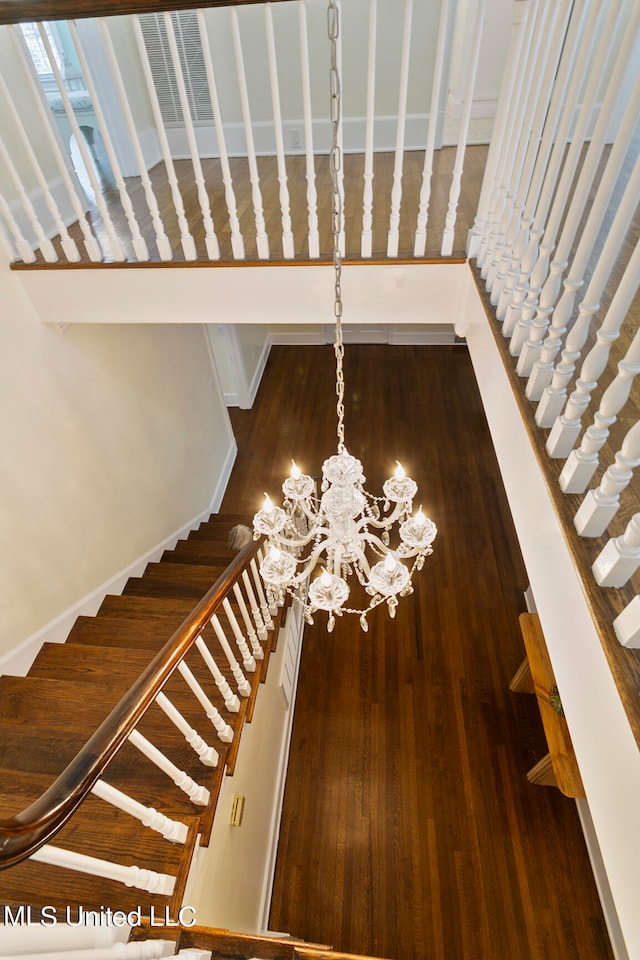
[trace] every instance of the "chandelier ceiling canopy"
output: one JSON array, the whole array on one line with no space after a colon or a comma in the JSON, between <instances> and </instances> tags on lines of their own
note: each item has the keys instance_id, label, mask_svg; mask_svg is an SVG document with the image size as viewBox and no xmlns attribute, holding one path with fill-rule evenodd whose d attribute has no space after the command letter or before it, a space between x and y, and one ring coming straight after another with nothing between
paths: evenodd
<instances>
[{"instance_id":1,"label":"chandelier ceiling canopy","mask_svg":"<svg viewBox=\"0 0 640 960\"><path fill-rule=\"evenodd\" d=\"M259 570L272 600L283 602L285 591L303 605L305 618L311 624L316 610L328 612L327 630L333 631L336 617L346 613L359 615L361 628L368 631L367 614L385 601L393 618L400 597L413 592L412 574L422 568L426 556L430 555L437 531L435 523L424 515L421 508L411 516L417 485L397 462L395 474L384 482L382 498L373 496L364 489L365 478L361 462L347 451L344 439L344 394L341 280L342 267L343 207L340 180L341 158L340 137L341 92L337 61L337 41L339 33L339 11L335 0L329 0L328 18L331 59L330 77L332 138L330 161L332 185L332 208L337 419L337 453L323 462L320 493L313 477L303 474L293 460L290 476L282 483L283 507L276 506L266 493L262 509L254 516L254 537L267 536L269 548ZM354 577L370 601L358 607L347 606ZM391 530L397 523L400 542L391 549ZM305 589L309 577L318 564L322 570ZM412 560L411 567L402 561Z\"/></svg>"}]
</instances>

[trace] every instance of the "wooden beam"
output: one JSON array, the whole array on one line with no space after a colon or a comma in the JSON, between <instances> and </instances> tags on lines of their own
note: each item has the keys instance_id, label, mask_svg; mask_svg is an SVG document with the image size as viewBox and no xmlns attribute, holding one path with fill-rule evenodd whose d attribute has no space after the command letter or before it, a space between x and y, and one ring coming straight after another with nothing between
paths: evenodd
<instances>
[{"instance_id":1,"label":"wooden beam","mask_svg":"<svg viewBox=\"0 0 640 960\"><path fill-rule=\"evenodd\" d=\"M54 20L62 20L148 13L170 10L180 10L254 4L263 0L166 0L110 0L43 0L0 0L0 24L9 24L27 22ZM275 0L275 2L291 2L291 0Z\"/></svg>"}]
</instances>

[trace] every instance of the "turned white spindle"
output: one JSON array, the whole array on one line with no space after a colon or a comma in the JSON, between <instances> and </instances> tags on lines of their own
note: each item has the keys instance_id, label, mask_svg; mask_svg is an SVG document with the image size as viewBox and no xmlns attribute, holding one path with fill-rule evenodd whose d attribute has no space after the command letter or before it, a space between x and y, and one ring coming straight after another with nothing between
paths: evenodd
<instances>
[{"instance_id":1,"label":"turned white spindle","mask_svg":"<svg viewBox=\"0 0 640 960\"><path fill-rule=\"evenodd\" d=\"M372 257L373 225L373 189L374 163L375 101L376 46L377 34L377 0L370 0L369 10L368 56L365 143L363 185L363 217L361 241L361 257L366 258Z\"/></svg>"},{"instance_id":2,"label":"turned white spindle","mask_svg":"<svg viewBox=\"0 0 640 960\"><path fill-rule=\"evenodd\" d=\"M206 806L209 800L209 791L203 786L198 784L170 760L146 738L140 734L136 729L129 734L128 740L148 759L172 780L177 787L185 793L195 805Z\"/></svg>"},{"instance_id":3,"label":"turned white spindle","mask_svg":"<svg viewBox=\"0 0 640 960\"><path fill-rule=\"evenodd\" d=\"M250 567L259 603L263 621L267 630L273 630L274 624L272 617L271 609L267 602L262 581L255 558L250 561Z\"/></svg>"},{"instance_id":4,"label":"turned white spindle","mask_svg":"<svg viewBox=\"0 0 640 960\"><path fill-rule=\"evenodd\" d=\"M266 558L266 552L264 544L258 550L253 565L252 569L254 573L254 580L255 578L264 597L263 581L259 573L259 567ZM273 629L274 625L271 619L277 614L278 606L283 606L284 600L279 605L272 597L268 597L268 606L269 622L266 624L269 629Z\"/></svg>"},{"instance_id":5,"label":"turned white spindle","mask_svg":"<svg viewBox=\"0 0 640 960\"><path fill-rule=\"evenodd\" d=\"M551 427L561 412L566 398L566 388L574 374L576 362L580 356L590 330L592 320L600 306L600 300L617 258L624 244L640 194L640 156L636 163L613 220L597 263L580 306L578 315L567 335L561 358L552 371L551 382L544 390L535 414L536 423L542 427ZM550 335L557 332L557 328L552 324ZM562 306L562 299L556 310L556 315ZM554 313L554 325L557 318Z\"/></svg>"},{"instance_id":6,"label":"turned white spindle","mask_svg":"<svg viewBox=\"0 0 640 960\"><path fill-rule=\"evenodd\" d=\"M574 390L567 401L564 412L555 420L546 444L547 451L552 458L566 458L571 452L580 432L582 419L591 399L591 395L607 366L612 343L618 338L620 329L640 284L640 241L638 241L613 298L604 320L596 335L596 342L584 359ZM572 488L569 492L582 492Z\"/></svg>"},{"instance_id":7,"label":"turned white spindle","mask_svg":"<svg viewBox=\"0 0 640 960\"><path fill-rule=\"evenodd\" d=\"M116 261L121 262L126 259L120 240L117 234L106 203L102 194L102 190L94 171L94 164L87 148L86 141L77 120L54 56L48 36L41 22L38 28L63 105L67 119L75 138L90 184L95 196L96 204L105 226L106 236L103 240L108 254Z\"/></svg>"},{"instance_id":8,"label":"turned white spindle","mask_svg":"<svg viewBox=\"0 0 640 960\"><path fill-rule=\"evenodd\" d=\"M440 17L432 83L432 91L424 161L414 244L414 257L424 257L426 250L427 231L436 134L437 130L437 119L441 93L445 70L444 66L449 25L454 0L443 0L440 10Z\"/></svg>"},{"instance_id":9,"label":"turned white spindle","mask_svg":"<svg viewBox=\"0 0 640 960\"><path fill-rule=\"evenodd\" d=\"M511 339L529 290L529 282L539 254L539 244L543 233L562 164L587 70L591 68L592 50L599 18L599 5L596 0L587 0L581 5L576 5L571 24L571 36L567 39L557 84L554 90L550 113L560 110L560 118L545 128L545 142L549 133L553 142L550 159L547 155L548 141L541 148L541 156L536 161L534 180L523 215L524 230L518 249L514 251L513 262L498 304L496 313L502 324L502 334ZM583 19L589 13L585 24Z\"/></svg>"},{"instance_id":10,"label":"turned white spindle","mask_svg":"<svg viewBox=\"0 0 640 960\"><path fill-rule=\"evenodd\" d=\"M217 766L219 758L217 751L204 740L190 725L166 695L161 692L156 696L156 702L165 714L183 735L187 743L194 751L205 766Z\"/></svg>"},{"instance_id":11,"label":"turned white spindle","mask_svg":"<svg viewBox=\"0 0 640 960\"><path fill-rule=\"evenodd\" d=\"M238 622L228 597L225 597L223 601L223 608L232 629L239 650L243 659L243 667L249 672L255 672L256 668L256 659L252 654ZM265 655L260 647L258 659L262 659Z\"/></svg>"},{"instance_id":12,"label":"turned white spindle","mask_svg":"<svg viewBox=\"0 0 640 960\"><path fill-rule=\"evenodd\" d=\"M59 235L62 248L68 260L75 263L81 258L75 242L69 235L66 225L62 218L57 204L51 192L48 181L43 172L19 113L16 108L4 78L0 74L0 90L4 98L6 109L12 120L19 137L22 148L28 158L45 201ZM41 240L41 248L44 258L49 262L55 262L58 258L55 250L49 239L44 234L44 247Z\"/></svg>"},{"instance_id":13,"label":"turned white spindle","mask_svg":"<svg viewBox=\"0 0 640 960\"><path fill-rule=\"evenodd\" d=\"M172 249L164 227L140 142L138 131L129 103L129 96L126 90L109 30L105 18L99 18L98 22L112 76L129 137L129 141L139 169L141 182L155 235L158 252L162 261L172 260ZM136 244L140 245L140 252L143 253L143 247L135 237L134 246L139 259L148 259L148 255L140 256ZM77 34L74 27L73 36L78 47Z\"/></svg>"},{"instance_id":14,"label":"turned white spindle","mask_svg":"<svg viewBox=\"0 0 640 960\"><path fill-rule=\"evenodd\" d=\"M80 67L84 77L105 149L113 174L115 183L130 232L132 245L137 259L142 262L150 259L146 242L142 236L112 140L111 135L93 79L89 63L85 55L74 20L67 22L76 50ZM108 49L107 58L109 63Z\"/></svg>"},{"instance_id":15,"label":"turned white spindle","mask_svg":"<svg viewBox=\"0 0 640 960\"><path fill-rule=\"evenodd\" d=\"M251 693L251 686L249 682L242 672L239 664L233 653L232 649L217 616L216 614L211 619L211 623L230 667L237 685L238 691L242 697L249 697Z\"/></svg>"},{"instance_id":16,"label":"turned white spindle","mask_svg":"<svg viewBox=\"0 0 640 960\"><path fill-rule=\"evenodd\" d=\"M542 390L547 384L542 366L535 378L531 378L533 368L540 356L542 346L559 293L573 243L589 199L589 194L596 175L611 118L625 73L625 67L633 45L626 33L619 55L615 62L586 154L581 164L577 182L572 192L554 259L547 268L553 245L553 240L572 182L565 179L565 170L576 146L576 165L579 158L580 136L587 134L585 110L589 93L594 101L598 87L591 82L598 71L591 75L577 127L572 142L552 209L539 260L546 277L542 284L537 312L529 330L529 338L524 345L517 364L517 375L531 377L526 388L529 399L539 399ZM601 204L613 188L614 169L619 165L623 141L628 140L627 129L630 115L638 110L632 98L626 109L607 164L607 170L600 181L595 203L589 215L589 223L594 226L601 217ZM571 275L565 283L565 294L573 299L582 281L582 270L579 277L572 265ZM581 236L581 256L595 240L586 227ZM627 24L634 32L640 19L640 6L634 16L635 24ZM605 32L603 39L610 46L613 38ZM523 319L528 319L528 314L523 309ZM561 186L567 190L561 196Z\"/></svg>"},{"instance_id":17,"label":"turned white spindle","mask_svg":"<svg viewBox=\"0 0 640 960\"><path fill-rule=\"evenodd\" d=\"M256 234L257 251L259 259L269 259L269 242L266 231L263 208L262 194L260 189L258 169L252 128L250 107L238 15L235 7L230 7L229 10L239 91L240 95L247 152Z\"/></svg>"},{"instance_id":18,"label":"turned white spindle","mask_svg":"<svg viewBox=\"0 0 640 960\"><path fill-rule=\"evenodd\" d=\"M620 507L620 495L632 480L634 470L640 463L640 420L627 433L620 449L615 456L615 462L609 466L597 488L588 491L574 518L574 524L577 531L582 537L595 537L602 536Z\"/></svg>"},{"instance_id":19,"label":"turned white spindle","mask_svg":"<svg viewBox=\"0 0 640 960\"><path fill-rule=\"evenodd\" d=\"M290 206L281 111L275 36L271 3L267 2L264 6L265 25L274 127L276 150L277 175L279 186L279 198L281 211L282 233L282 246L284 259L292 259L295 255L294 240L291 221Z\"/></svg>"},{"instance_id":20,"label":"turned white spindle","mask_svg":"<svg viewBox=\"0 0 640 960\"><path fill-rule=\"evenodd\" d=\"M176 83L191 160L201 214L205 230L205 243L208 257L211 261L220 259L220 251L211 211L209 197L206 185L188 99L171 13L165 12L163 17Z\"/></svg>"},{"instance_id":21,"label":"turned white spindle","mask_svg":"<svg viewBox=\"0 0 640 960\"><path fill-rule=\"evenodd\" d=\"M538 68L542 78L528 144L522 143L520 164L516 163L518 171L516 186L509 204L510 214L501 259L491 289L491 303L495 305L497 319L502 319L505 311L500 309L500 302L510 298L510 292L505 292L508 276L514 276L514 262L520 260L526 249L528 241L528 231L533 219L533 213L552 146L556 140L557 126L561 108L565 97L569 74L572 69L578 30L575 24L568 32L568 22L572 7L571 3L566 3L555 12L550 25L553 29L551 42L546 47ZM575 20L580 23L577 14Z\"/></svg>"},{"instance_id":22,"label":"turned white spindle","mask_svg":"<svg viewBox=\"0 0 640 960\"><path fill-rule=\"evenodd\" d=\"M539 355L532 369L525 391L529 400L540 400L544 389L551 383L554 360L560 348L573 312L573 308L578 289L583 285L585 273L602 225L640 114L640 77L639 73L631 96L592 205L567 277L564 283L564 291L553 312L546 336L539 350ZM617 250L620 230L612 227L602 254L603 268L595 271L594 280L598 280L602 289ZM614 225L622 228L631 221L630 211L623 209L626 191L619 210L621 217L618 225L614 220ZM637 202L638 186L638 163L629 183L635 197L633 205ZM576 344L580 347L580 336L584 320L575 336ZM588 316L590 305L584 313Z\"/></svg>"},{"instance_id":23,"label":"turned white spindle","mask_svg":"<svg viewBox=\"0 0 640 960\"><path fill-rule=\"evenodd\" d=\"M623 535L609 541L593 563L592 568L596 582L602 587L615 587L619 588L625 585L640 565L640 513L636 513L629 522Z\"/></svg>"},{"instance_id":24,"label":"turned white spindle","mask_svg":"<svg viewBox=\"0 0 640 960\"><path fill-rule=\"evenodd\" d=\"M68 160L62 151L54 120L32 60L28 52L24 38L19 28L9 26L9 35L21 65L26 83L31 95L31 103L37 110L41 130L45 135L49 149L56 163L83 236L83 241L87 254L92 262L102 261L102 253L99 245L90 228L83 202L80 196L77 181L70 173ZM68 260L73 262L77 259L75 243L68 244L62 234L62 246Z\"/></svg>"},{"instance_id":25,"label":"turned white spindle","mask_svg":"<svg viewBox=\"0 0 640 960\"><path fill-rule=\"evenodd\" d=\"M0 137L0 160L7 171L20 200L23 209L36 236L38 244L45 260L49 262L56 262L58 258L55 248L45 233L21 178L2 139ZM32 262L33 256L26 262Z\"/></svg>"},{"instance_id":26,"label":"turned white spindle","mask_svg":"<svg viewBox=\"0 0 640 960\"><path fill-rule=\"evenodd\" d=\"M486 6L486 0L478 0L476 7L476 17L474 25L474 39L468 71L463 112L458 133L458 137L447 210L442 238L441 253L444 257L451 255L453 248L454 236L464 163L475 86Z\"/></svg>"},{"instance_id":27,"label":"turned white spindle","mask_svg":"<svg viewBox=\"0 0 640 960\"><path fill-rule=\"evenodd\" d=\"M387 242L387 257L398 257L399 239L400 210L402 197L402 179L406 122L409 71L412 15L413 11L413 0L405 0L403 36L401 56L399 93L393 178L392 182L390 220Z\"/></svg>"},{"instance_id":28,"label":"turned white spindle","mask_svg":"<svg viewBox=\"0 0 640 960\"><path fill-rule=\"evenodd\" d=\"M631 601L613 622L614 630L617 638L622 645L629 648L636 648L640 647L640 596L636 595Z\"/></svg>"},{"instance_id":29,"label":"turned white spindle","mask_svg":"<svg viewBox=\"0 0 640 960\"><path fill-rule=\"evenodd\" d=\"M310 259L317 259L320 255L320 245L318 223L317 197L314 150L313 145L313 127L307 21L306 10L306 0L298 0L298 16L302 90L305 139L305 172L307 188L306 194L308 214L308 250Z\"/></svg>"},{"instance_id":30,"label":"turned white spindle","mask_svg":"<svg viewBox=\"0 0 640 960\"><path fill-rule=\"evenodd\" d=\"M218 710L206 694L204 690L188 666L182 661L178 667L179 672L203 708L208 718L212 723L221 741L227 743L232 742L234 737L233 729L223 719ZM226 684L226 688L231 696L231 707L227 706L232 712L237 712L239 708L239 699L232 693Z\"/></svg>"},{"instance_id":31,"label":"turned white spindle","mask_svg":"<svg viewBox=\"0 0 640 960\"><path fill-rule=\"evenodd\" d=\"M0 211L10 231L19 254L25 263L32 263L37 259L31 246L22 233L4 196L0 195Z\"/></svg>"},{"instance_id":32,"label":"turned white spindle","mask_svg":"<svg viewBox=\"0 0 640 960\"><path fill-rule=\"evenodd\" d=\"M232 252L235 260L245 260L244 240L241 233L235 193L233 185L224 129L211 50L204 12L201 8L196 13L203 53L203 57L214 121L226 204L229 218Z\"/></svg>"},{"instance_id":33,"label":"turned white spindle","mask_svg":"<svg viewBox=\"0 0 640 960\"><path fill-rule=\"evenodd\" d=\"M225 708L231 712L238 712L240 707L240 702L236 694L234 694L203 639L200 636L196 642L196 646L211 673L215 683L224 700Z\"/></svg>"},{"instance_id":34,"label":"turned white spindle","mask_svg":"<svg viewBox=\"0 0 640 960\"><path fill-rule=\"evenodd\" d=\"M134 15L131 19L140 61L145 80L146 92L151 106L168 182L180 232L181 244L185 260L189 261L197 259L197 253L194 240L190 232L183 201L163 120L140 21L138 16Z\"/></svg>"},{"instance_id":35,"label":"turned white spindle","mask_svg":"<svg viewBox=\"0 0 640 960\"><path fill-rule=\"evenodd\" d=\"M160 834L169 841L184 844L188 835L188 827L183 823L172 820L155 809L146 806L102 780L98 780L92 788L92 792L101 799L139 820L142 825L151 829Z\"/></svg>"},{"instance_id":36,"label":"turned white spindle","mask_svg":"<svg viewBox=\"0 0 640 960\"><path fill-rule=\"evenodd\" d=\"M149 870L136 866L125 866L71 851L47 844L31 854L30 859L36 861L120 882L126 886L165 896L172 895L175 884L175 877Z\"/></svg>"},{"instance_id":37,"label":"turned white spindle","mask_svg":"<svg viewBox=\"0 0 640 960\"><path fill-rule=\"evenodd\" d=\"M495 185L499 163L505 140L511 100L516 84L516 78L520 68L520 57L525 34L525 24L528 14L528 5L513 5L514 11L507 59L503 76L496 115L494 122L475 219L467 240L467 254L470 259L477 258L488 217L490 198Z\"/></svg>"},{"instance_id":38,"label":"turned white spindle","mask_svg":"<svg viewBox=\"0 0 640 960\"><path fill-rule=\"evenodd\" d=\"M499 249L504 242L505 230L504 223L508 215L510 202L517 180L516 164L523 148L529 141L537 88L541 78L540 64L541 58L548 47L546 27L551 4L548 0L541 0L531 19L532 34L514 106L514 121L511 127L511 135L505 149L501 176L492 219L487 224L478 259L481 264L481 274L489 292L492 288L499 259Z\"/></svg>"},{"instance_id":39,"label":"turned white spindle","mask_svg":"<svg viewBox=\"0 0 640 960\"><path fill-rule=\"evenodd\" d=\"M267 629L262 617L255 594L250 581L247 571L245 569L242 574L242 581L249 601L249 605L259 639L263 642L267 639Z\"/></svg>"},{"instance_id":40,"label":"turned white spindle","mask_svg":"<svg viewBox=\"0 0 640 960\"><path fill-rule=\"evenodd\" d=\"M264 652L259 642L259 638L257 635L254 622L249 613L245 600L238 583L236 582L233 587L234 594L238 603L253 655L258 659L264 659Z\"/></svg>"},{"instance_id":41,"label":"turned white spindle","mask_svg":"<svg viewBox=\"0 0 640 960\"><path fill-rule=\"evenodd\" d=\"M522 376L529 374L533 360L529 361L527 354L533 320L541 310L546 317L551 311L561 284L546 285L552 255L556 245L557 237L569 201L576 171L582 159L584 143L588 135L588 130L609 60L615 31L618 26L622 8L620 0L616 0L605 11L599 3L596 7L597 13L595 28L597 39L594 53L590 49L586 66L586 85L583 90L583 78L575 76L570 90L577 115L574 125L572 104L568 102L567 107L571 112L565 134L571 138L568 150L562 145L563 163L559 181L547 179L545 189L549 191L545 198L554 196L548 219L541 218L536 221L540 230L544 231L535 262L531 268L526 288L519 305L509 349L512 355L521 357L518 364ZM591 180L584 176L583 189L589 192ZM561 273L565 266L559 260L558 269Z\"/></svg>"},{"instance_id":42,"label":"turned white spindle","mask_svg":"<svg viewBox=\"0 0 640 960\"><path fill-rule=\"evenodd\" d=\"M107 946L85 947L77 947L73 941L65 950L59 950L54 946L47 945L47 949L41 952L30 951L27 955L23 952L19 954L2 955L5 960L160 960L160 958L175 957L175 942L166 940L149 940L143 941L116 942ZM54 928L46 924L42 928L51 938L51 932ZM78 928L74 925L71 929L75 932ZM7 934L3 930L3 938ZM210 958L209 952L206 958Z\"/></svg>"}]
</instances>

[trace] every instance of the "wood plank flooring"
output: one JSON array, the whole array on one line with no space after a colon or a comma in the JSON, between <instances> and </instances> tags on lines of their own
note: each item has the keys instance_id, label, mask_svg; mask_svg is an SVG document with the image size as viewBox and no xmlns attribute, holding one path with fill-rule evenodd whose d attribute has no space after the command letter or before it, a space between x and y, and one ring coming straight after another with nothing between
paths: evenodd
<instances>
[{"instance_id":1,"label":"wood plank flooring","mask_svg":"<svg viewBox=\"0 0 640 960\"><path fill-rule=\"evenodd\" d=\"M306 631L271 915L271 928L345 951L408 960L466 958L489 960L598 960L612 956L574 803L552 788L528 785L525 772L547 752L534 696L510 694L507 684L524 656L518 621L527 581L466 348L348 345L345 358L346 446L363 461L369 491L376 494L397 457L420 486L417 500L439 525L434 554L416 579L414 596L401 601L395 622L379 609L367 635L344 619L329 636L320 622ZM274 347L253 411L230 411L240 451L222 508L252 515L266 489L276 496L293 455L304 470L314 473L335 449L333 350L329 347Z\"/></svg>"}]
</instances>

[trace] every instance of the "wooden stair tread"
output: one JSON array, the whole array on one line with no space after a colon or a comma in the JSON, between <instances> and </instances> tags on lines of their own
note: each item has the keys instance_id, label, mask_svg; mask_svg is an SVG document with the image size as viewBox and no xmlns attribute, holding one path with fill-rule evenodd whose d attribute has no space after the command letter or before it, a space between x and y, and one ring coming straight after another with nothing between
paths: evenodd
<instances>
[{"instance_id":1,"label":"wooden stair tread","mask_svg":"<svg viewBox=\"0 0 640 960\"><path fill-rule=\"evenodd\" d=\"M175 621L179 618L178 627L193 610L194 604L191 600L168 597L143 597L109 594L104 599L95 616L99 618L124 616L128 618L152 619L159 619L166 618Z\"/></svg>"},{"instance_id":2,"label":"wooden stair tread","mask_svg":"<svg viewBox=\"0 0 640 960\"><path fill-rule=\"evenodd\" d=\"M202 599L226 569L226 565L216 567L190 564L168 563L148 564L142 577L129 578L123 590L123 595L144 595L148 596L165 595L192 599L196 602Z\"/></svg>"},{"instance_id":3,"label":"wooden stair tread","mask_svg":"<svg viewBox=\"0 0 640 960\"><path fill-rule=\"evenodd\" d=\"M522 613L519 620L538 704L557 786L567 797L584 798L585 793L566 721L563 715L554 708L552 699L557 693L555 678L538 615L533 613Z\"/></svg>"}]
</instances>

